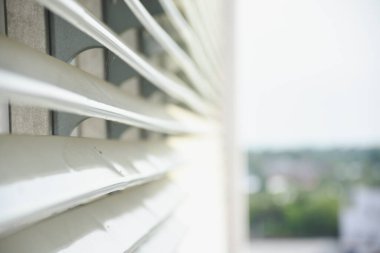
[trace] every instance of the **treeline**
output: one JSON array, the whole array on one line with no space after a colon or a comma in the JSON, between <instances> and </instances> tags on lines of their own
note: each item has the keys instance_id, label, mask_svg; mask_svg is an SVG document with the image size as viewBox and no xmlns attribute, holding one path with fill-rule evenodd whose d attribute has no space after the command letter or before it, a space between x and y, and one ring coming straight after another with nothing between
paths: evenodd
<instances>
[{"instance_id":1,"label":"treeline","mask_svg":"<svg viewBox=\"0 0 380 253\"><path fill-rule=\"evenodd\" d=\"M380 186L380 149L372 148L370 149L343 149L321 150L261 151L250 151L247 155L247 163L250 175L255 177L259 183L259 189L254 193L250 194L250 223L252 236L267 237L287 237L338 236L338 220L339 206L343 205L351 188L357 185ZM287 184L284 191L273 194L268 186L270 179L280 175Z\"/></svg>"}]
</instances>

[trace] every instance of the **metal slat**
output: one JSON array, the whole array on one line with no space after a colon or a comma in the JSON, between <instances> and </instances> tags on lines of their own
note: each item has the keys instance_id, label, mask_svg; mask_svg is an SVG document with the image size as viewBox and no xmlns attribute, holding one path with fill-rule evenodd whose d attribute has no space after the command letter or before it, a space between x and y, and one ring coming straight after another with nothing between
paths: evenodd
<instances>
[{"instance_id":1,"label":"metal slat","mask_svg":"<svg viewBox=\"0 0 380 253\"><path fill-rule=\"evenodd\" d=\"M87 202L111 192L117 191L156 179L163 175L180 164L180 157L168 146L162 142L133 142L127 143L123 142L69 137L47 136L10 136L0 136L0 194L1 204L0 227L0 236L6 235L54 214Z\"/></svg>"},{"instance_id":2,"label":"metal slat","mask_svg":"<svg viewBox=\"0 0 380 253\"><path fill-rule=\"evenodd\" d=\"M218 71L218 75L221 77L223 76L221 72L220 73L222 61L220 58L220 52L218 52L214 42L212 38L212 34L207 30L206 25L201 14L197 8L195 0L180 0L184 8L183 9L187 18L188 18L190 24L194 30L200 40L208 59L212 61L216 71Z\"/></svg>"},{"instance_id":3,"label":"metal slat","mask_svg":"<svg viewBox=\"0 0 380 253\"><path fill-rule=\"evenodd\" d=\"M161 252L170 253L175 251L180 241L185 234L187 228L179 222L174 218L170 218L159 226L149 238L145 241L143 245L138 248L134 253L148 253L157 252L157 248Z\"/></svg>"},{"instance_id":4,"label":"metal slat","mask_svg":"<svg viewBox=\"0 0 380 253\"><path fill-rule=\"evenodd\" d=\"M208 82L202 75L199 70L193 62L191 58L185 53L171 37L158 23L151 15L140 1L141 0L123 0L130 8L137 18L152 36L170 55L184 71L191 82L198 92L206 98L210 98L213 100L217 99L215 92L211 88L211 86Z\"/></svg>"},{"instance_id":5,"label":"metal slat","mask_svg":"<svg viewBox=\"0 0 380 253\"><path fill-rule=\"evenodd\" d=\"M211 212L201 219L200 226L196 223L192 230L205 228L205 224L217 221L223 225L222 218L206 222L217 211L215 217L219 217L222 203L214 188L219 186L219 173L214 172L209 156L212 149L202 148L207 156L199 159L209 164L204 171L206 181L212 179L211 184L199 185L200 177L191 171L197 167L192 166L185 175L174 175L170 171L183 163L177 152L189 145L182 140L170 140L167 135L206 132L216 127L215 122L208 122L189 111L208 116L218 113L216 106L220 105L221 73L217 65L219 47L202 44L209 36L203 36L200 41L196 32L188 25L195 39L188 43L189 48L195 48L196 54L189 53L193 59L170 37L146 10L144 6L160 6L159 1L141 0L146 5L141 5L140 0L126 0L114 1L110 4L129 2L135 10L136 16L141 16L140 21L181 66L187 76L179 73L194 89L174 75L152 65L153 59L170 69L174 69L166 57L146 59L130 48L110 23L100 21L79 3L89 4L92 0L36 0L76 27L97 41L99 47L104 47L122 59L143 81L137 85L142 96L146 95L148 90L160 89L173 98L164 97L167 105L157 104L163 101L151 96L151 103L145 99L125 94L121 89L54 58L34 51L29 48L0 37L0 97L14 101L92 117L96 117L163 133L154 135L137 129L128 138L141 141L122 141L100 140L76 137L40 136L0 136L0 252L13 253L44 253L59 252L63 253L104 252L116 253L133 252L143 253L154 252L174 252L185 232L185 227L175 219L175 210L184 197L183 191L166 178L172 178L187 188L194 201L179 214L179 218L191 219L201 206L210 199L218 200L209 204ZM186 246L206 241L211 235L217 249L224 237L212 230L217 233L200 233L206 240L186 239ZM159 46L138 26L140 50L149 55L146 42ZM191 110L177 110L175 119L170 115L172 104L179 102ZM199 144L209 146L214 139L195 140L191 135L192 150ZM198 201L199 194L192 193L195 180L197 186L206 197ZM116 17L114 11L108 13L103 1L103 14L112 16L117 24L120 16ZM53 127L63 126L67 118L57 120L52 117ZM194 4L197 15L205 20L204 13L196 9L210 4ZM118 136L111 125L107 123L108 137ZM83 116L72 115L73 126L78 126L80 121L74 118ZM189 152L190 161L199 160L193 152ZM148 81L158 87L145 89ZM106 66L106 76L110 78L110 69ZM217 230L224 232L224 226L217 226ZM188 124L176 118L189 119ZM69 127L65 134L69 135L73 127ZM118 9L121 14L128 6ZM202 30L207 31L215 26L209 26ZM59 31L49 26L52 33ZM133 18L133 13L123 13ZM198 45L190 47L195 40ZM169 141L176 149L169 147ZM176 63L174 72L178 70Z\"/></svg>"},{"instance_id":6,"label":"metal slat","mask_svg":"<svg viewBox=\"0 0 380 253\"><path fill-rule=\"evenodd\" d=\"M213 81L214 88L217 90L220 90L220 84L221 80L219 79L218 74L216 68L207 56L207 52L202 46L200 41L190 25L189 25L180 12L173 1L174 0L159 0L162 7L173 26L181 36L185 42L191 53L194 59L203 71L208 75L209 79Z\"/></svg>"},{"instance_id":7,"label":"metal slat","mask_svg":"<svg viewBox=\"0 0 380 253\"><path fill-rule=\"evenodd\" d=\"M47 219L10 236L0 239L0 252L15 253L38 253L59 252L70 253L97 252L118 253L131 252L147 239L155 229L167 219L182 200L184 196L181 190L167 179L117 193L82 206L77 207L59 215Z\"/></svg>"},{"instance_id":8,"label":"metal slat","mask_svg":"<svg viewBox=\"0 0 380 253\"><path fill-rule=\"evenodd\" d=\"M91 117L98 117L155 131L170 133L191 133L203 131L200 127L179 122L170 117L163 106L153 105L141 99L126 94L122 91L108 83L65 63L4 37L0 37L0 96L24 103L29 103L34 105L83 115Z\"/></svg>"},{"instance_id":9,"label":"metal slat","mask_svg":"<svg viewBox=\"0 0 380 253\"><path fill-rule=\"evenodd\" d=\"M152 65L135 51L130 48L112 31L103 23L82 6L73 0L36 0L64 19L103 45L119 57L133 68L144 77L159 88L175 99L185 104L195 111L205 115L212 113L209 105L200 99L196 94L177 78L174 76Z\"/></svg>"}]
</instances>

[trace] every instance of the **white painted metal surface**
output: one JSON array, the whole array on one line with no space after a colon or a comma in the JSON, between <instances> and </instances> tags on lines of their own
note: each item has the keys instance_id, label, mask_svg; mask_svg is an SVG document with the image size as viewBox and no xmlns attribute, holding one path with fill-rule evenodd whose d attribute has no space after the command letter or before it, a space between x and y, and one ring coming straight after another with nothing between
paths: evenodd
<instances>
[{"instance_id":1,"label":"white painted metal surface","mask_svg":"<svg viewBox=\"0 0 380 253\"><path fill-rule=\"evenodd\" d=\"M0 136L0 143L0 197L1 201L0 230L0 237L8 234L49 216L87 202L111 192L122 190L128 187L148 182L158 178L179 165L181 161L179 156L164 143L156 142L131 142L127 143L116 141L110 141L81 138L38 136Z\"/></svg>"},{"instance_id":2,"label":"white painted metal surface","mask_svg":"<svg viewBox=\"0 0 380 253\"><path fill-rule=\"evenodd\" d=\"M189 56L185 52L165 31L155 20L145 8L143 4L138 0L124 0L141 23L153 37L171 56L184 71L189 79L190 79L192 84L200 94L207 98L211 98L213 100L217 99L215 92L211 87L210 83L206 80Z\"/></svg>"},{"instance_id":3,"label":"white painted metal surface","mask_svg":"<svg viewBox=\"0 0 380 253\"><path fill-rule=\"evenodd\" d=\"M0 252L13 253L36 253L59 252L70 253L97 252L118 253L131 252L136 249L167 219L184 197L178 187L166 180L165 180L119 192L85 205L74 208L64 213L45 220L5 238L0 240Z\"/></svg>"},{"instance_id":4,"label":"white painted metal surface","mask_svg":"<svg viewBox=\"0 0 380 253\"><path fill-rule=\"evenodd\" d=\"M207 57L208 53L207 52L202 45L198 37L192 28L185 19L175 4L173 0L159 0L168 18L171 22L173 26L181 36L184 41L189 49L194 59L200 67L200 68L207 76L212 82L216 91L220 91L220 87L221 81L219 76L218 71L211 60Z\"/></svg>"},{"instance_id":5,"label":"white painted metal surface","mask_svg":"<svg viewBox=\"0 0 380 253\"><path fill-rule=\"evenodd\" d=\"M157 228L147 241L138 248L134 253L148 253L155 252L159 249L160 252L165 252L167 253L176 252L176 249L183 236L185 236L186 231L186 227L174 218L170 218Z\"/></svg>"},{"instance_id":6,"label":"white painted metal surface","mask_svg":"<svg viewBox=\"0 0 380 253\"><path fill-rule=\"evenodd\" d=\"M131 49L121 38L83 6L93 0L36 0L111 51L136 70L139 74L171 97L166 105L152 102L136 95L128 95L113 85L81 71L74 67L5 38L0 38L0 97L21 103L113 121L146 129L143 136L138 128L134 137L140 141L115 141L73 137L0 135L0 252L12 253L95 252L137 252L141 253L156 252L226 252L226 241L223 166L220 162L220 151L219 132L208 130L219 124L205 117L221 113L213 106L217 104L221 90L221 70L214 51L219 48L205 45L191 22L187 23L183 17L178 27L186 26L185 38L191 59L161 27L137 0L125 0L146 28L182 68L197 92L173 74L152 65L150 61ZM171 117L172 106L177 101L194 112L178 109L175 117ZM185 153L188 161L182 170L171 171L183 164L178 152ZM176 134L192 134L206 131L208 136L194 135L172 136ZM181 189L186 191L190 201L181 203L185 196ZM167 133L171 138L163 138L160 133ZM180 14L179 10L173 5L176 15ZM191 122L181 120L187 117ZM164 0L160 3L165 8ZM155 134L148 131L160 132Z\"/></svg>"},{"instance_id":7,"label":"white painted metal surface","mask_svg":"<svg viewBox=\"0 0 380 253\"><path fill-rule=\"evenodd\" d=\"M202 14L196 0L179 0L183 6L183 10L185 14L188 19L191 26L194 30L197 37L201 42L202 47L204 48L204 52L207 56L207 57L212 63L214 67L215 71L217 71L219 77L223 76L221 72L221 58L218 51L216 44L221 44L214 41L215 40L213 32L208 29L208 21L212 19L210 15L205 18Z\"/></svg>"},{"instance_id":8,"label":"white painted metal surface","mask_svg":"<svg viewBox=\"0 0 380 253\"><path fill-rule=\"evenodd\" d=\"M3 37L0 40L0 96L10 99L14 102L20 102L83 115L102 118L151 130L169 133L183 133L200 132L204 130L200 127L179 122L174 119L168 114L163 106L153 105L136 97L127 95L114 86L63 62Z\"/></svg>"},{"instance_id":9,"label":"white painted metal surface","mask_svg":"<svg viewBox=\"0 0 380 253\"><path fill-rule=\"evenodd\" d=\"M154 84L175 99L184 103L197 112L203 114L209 114L211 109L207 103L201 100L197 94L190 89L181 81L173 75L152 65L140 55L130 48L112 31L103 23L77 2L73 0L57 0L53 1L47 0L37 0L42 4L55 13L60 16L73 25L96 40L118 56L153 84Z\"/></svg>"}]
</instances>

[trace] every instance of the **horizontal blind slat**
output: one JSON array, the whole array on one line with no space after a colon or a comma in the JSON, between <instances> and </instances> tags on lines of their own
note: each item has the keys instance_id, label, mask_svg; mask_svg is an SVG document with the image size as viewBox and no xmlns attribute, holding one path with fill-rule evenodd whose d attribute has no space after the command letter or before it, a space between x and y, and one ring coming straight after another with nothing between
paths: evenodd
<instances>
[{"instance_id":1,"label":"horizontal blind slat","mask_svg":"<svg viewBox=\"0 0 380 253\"><path fill-rule=\"evenodd\" d=\"M139 247L137 249L134 253L150 253L157 252L157 249L160 249L160 252L170 253L171 252L175 252L176 248L180 242L186 231L186 227L174 218L172 217L167 220L158 226L149 238Z\"/></svg>"},{"instance_id":2,"label":"horizontal blind slat","mask_svg":"<svg viewBox=\"0 0 380 253\"><path fill-rule=\"evenodd\" d=\"M180 1L184 8L183 9L186 16L189 21L189 23L194 30L204 49L204 51L207 55L207 58L212 62L215 67L214 70L218 72L218 76L221 78L225 75L221 72L222 68L222 61L220 55L221 52L217 51L217 49L213 41L212 36L212 32L209 32L206 27L207 25L200 12L197 7L196 0L180 0Z\"/></svg>"},{"instance_id":3,"label":"horizontal blind slat","mask_svg":"<svg viewBox=\"0 0 380 253\"><path fill-rule=\"evenodd\" d=\"M152 65L140 55L130 48L112 31L105 24L99 20L81 5L73 0L57 0L53 1L47 0L36 0L94 39L103 45L128 64L153 84L175 99L185 104L195 111L205 115L211 113L211 107L205 102L195 93L177 78L166 72Z\"/></svg>"},{"instance_id":4,"label":"horizontal blind slat","mask_svg":"<svg viewBox=\"0 0 380 253\"><path fill-rule=\"evenodd\" d=\"M195 65L190 57L186 54L170 36L158 23L151 15L140 1L141 0L124 0L134 14L141 23L153 37L171 56L184 71L187 75L187 77L191 80L191 84L196 88L196 90L206 98L214 100L218 99L215 93L211 88L211 86L208 82L202 75Z\"/></svg>"},{"instance_id":5,"label":"horizontal blind slat","mask_svg":"<svg viewBox=\"0 0 380 253\"><path fill-rule=\"evenodd\" d=\"M161 180L156 182L144 185L120 192L79 207L74 208L63 213L52 217L7 237L0 239L0 252L15 253L32 253L51 252L80 253L84 252L115 253L131 252L142 241L146 240L153 231L169 217L185 196L179 188L168 180Z\"/></svg>"},{"instance_id":6,"label":"horizontal blind slat","mask_svg":"<svg viewBox=\"0 0 380 253\"><path fill-rule=\"evenodd\" d=\"M2 206L0 220L0 237L62 211L90 201L103 195L157 179L169 171L177 167L182 161L176 152L163 142L154 141L126 143L122 142L71 137L45 136L10 136L0 136L0 152L3 156L0 160L0 197Z\"/></svg>"},{"instance_id":7,"label":"horizontal blind slat","mask_svg":"<svg viewBox=\"0 0 380 253\"><path fill-rule=\"evenodd\" d=\"M142 99L128 95L112 85L63 62L8 39L0 36L0 96L24 103L30 103L34 105L83 115L91 117L97 117L160 132L171 133L191 133L203 131L202 127L178 122L168 114L163 106L150 104Z\"/></svg>"},{"instance_id":8,"label":"horizontal blind slat","mask_svg":"<svg viewBox=\"0 0 380 253\"><path fill-rule=\"evenodd\" d=\"M190 25L187 22L173 1L174 0L159 0L168 18L173 26L177 31L180 35L186 44L194 59L200 67L207 75L213 85L215 90L220 92L221 87L220 86L221 80L219 76L215 65L207 56L208 53L206 51L202 46L200 41Z\"/></svg>"}]
</instances>

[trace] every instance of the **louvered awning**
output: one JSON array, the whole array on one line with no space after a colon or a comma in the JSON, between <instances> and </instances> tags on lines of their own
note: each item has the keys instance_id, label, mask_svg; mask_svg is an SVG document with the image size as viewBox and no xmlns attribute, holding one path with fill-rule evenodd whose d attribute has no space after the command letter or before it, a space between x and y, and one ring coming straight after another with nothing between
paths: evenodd
<instances>
[{"instance_id":1,"label":"louvered awning","mask_svg":"<svg viewBox=\"0 0 380 253\"><path fill-rule=\"evenodd\" d=\"M103 48L108 56L119 60L119 64L164 96L163 100L155 102L145 96L129 94L123 90L108 77L104 80L77 68L70 58L61 57L52 50L48 55L5 36L0 36L0 98L13 104L49 109L58 121L52 120L54 129L66 128L64 132L56 130L49 136L4 134L0 139L0 252L12 253L33 252L173 252L188 228L174 214L185 198L185 193L171 173L188 162L171 142L172 137L182 136L188 138L205 135L217 130L223 78L220 68L220 53L215 41L205 41L211 36L199 22L202 11L196 9L192 1L182 0L179 5L172 0L149 1L131 0L121 0L103 3L103 7L109 5L121 6L131 20L127 30L137 25L159 50L152 54L165 54L173 69L153 62L152 56L138 52L124 40L122 33L94 15L79 2L72 0L37 0L39 4L45 7L54 23L50 23L50 35L58 39L56 27L72 31L60 37L72 41L70 37L78 34L95 47ZM90 117L107 121L108 138L84 138L68 134ZM112 126L122 130L141 129L141 136L132 141L114 138ZM149 9L154 6L162 11L158 16ZM146 138L147 133L157 133L156 138ZM77 55L92 46L87 46L76 52ZM79 45L64 45L71 49ZM170 29L164 25L170 23ZM166 22L161 22L162 15ZM112 68L108 62L107 69Z\"/></svg>"}]
</instances>

